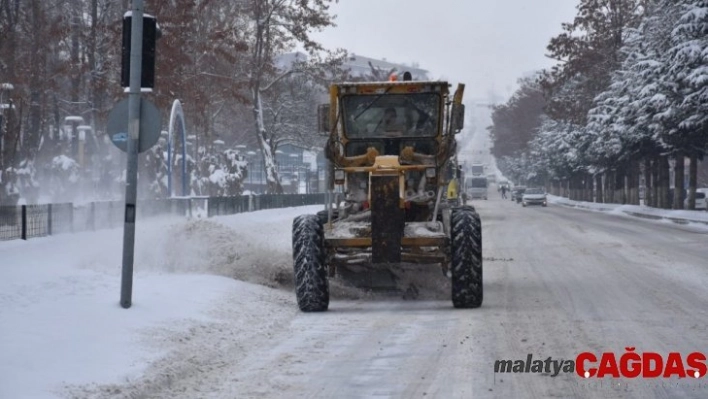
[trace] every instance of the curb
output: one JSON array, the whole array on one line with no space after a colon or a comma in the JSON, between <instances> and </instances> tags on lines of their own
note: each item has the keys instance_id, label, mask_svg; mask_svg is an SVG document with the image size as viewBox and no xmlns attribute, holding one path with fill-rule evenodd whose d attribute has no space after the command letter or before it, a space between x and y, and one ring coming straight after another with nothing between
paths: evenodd
<instances>
[{"instance_id":1,"label":"curb","mask_svg":"<svg viewBox=\"0 0 708 399\"><path fill-rule=\"evenodd\" d=\"M646 219L653 220L667 220L672 222L676 224L686 225L690 223L696 223L708 225L708 221L673 217L661 216L638 212L631 211L627 211L623 210L622 212L630 216ZM554 202L553 204L567 207L572 208L577 208L589 210L605 212L615 210L612 208L592 207L584 206L577 204L576 205L559 202Z\"/></svg>"}]
</instances>

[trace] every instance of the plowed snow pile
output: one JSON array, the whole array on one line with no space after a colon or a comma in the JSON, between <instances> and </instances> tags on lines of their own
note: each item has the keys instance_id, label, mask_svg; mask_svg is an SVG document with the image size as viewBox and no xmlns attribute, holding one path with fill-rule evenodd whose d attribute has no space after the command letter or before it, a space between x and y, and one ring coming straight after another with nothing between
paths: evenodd
<instances>
[{"instance_id":1,"label":"plowed snow pile","mask_svg":"<svg viewBox=\"0 0 708 399\"><path fill-rule=\"evenodd\" d=\"M196 219L189 221L179 221L168 224L164 233L158 236L140 237L149 243L137 244L136 263L141 269L155 272L209 274L217 275L275 288L280 288L293 292L292 247L292 219L299 214L317 212L322 206L288 208L276 211L262 211L209 219ZM410 265L389 268L395 277L398 292L406 299L449 299L450 291L449 282L437 266ZM391 296L371 293L367 290L355 288L339 278L330 278L330 292L332 299L357 299L372 297Z\"/></svg>"},{"instance_id":2,"label":"plowed snow pile","mask_svg":"<svg viewBox=\"0 0 708 399\"><path fill-rule=\"evenodd\" d=\"M292 255L290 240L283 246L282 239L282 225L287 225L287 239L290 239L290 224L285 221L270 227L271 233L263 234L248 228L236 229L212 220L195 220L185 223L180 223L170 226L170 230L167 234L170 238L164 242L160 251L161 256L153 259L149 264L159 270L180 273L206 273L228 277L243 281L262 285L274 288L293 289ZM357 289L344 286L333 279L330 285L332 299L340 298L357 299L367 294ZM151 254L143 254L149 258Z\"/></svg>"}]
</instances>

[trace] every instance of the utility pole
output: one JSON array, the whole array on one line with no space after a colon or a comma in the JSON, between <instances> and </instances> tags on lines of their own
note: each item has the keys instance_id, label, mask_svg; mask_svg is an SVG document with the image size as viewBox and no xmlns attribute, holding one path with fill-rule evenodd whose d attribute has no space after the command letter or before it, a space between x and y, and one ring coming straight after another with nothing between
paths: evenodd
<instances>
[{"instance_id":1,"label":"utility pole","mask_svg":"<svg viewBox=\"0 0 708 399\"><path fill-rule=\"evenodd\" d=\"M132 0L132 7L130 63L130 68L128 114L127 161L126 176L125 217L123 245L123 254L120 305L124 308L130 308L132 304L132 294L135 236L136 207L137 197L137 177L140 128L142 60L143 34L143 0Z\"/></svg>"}]
</instances>

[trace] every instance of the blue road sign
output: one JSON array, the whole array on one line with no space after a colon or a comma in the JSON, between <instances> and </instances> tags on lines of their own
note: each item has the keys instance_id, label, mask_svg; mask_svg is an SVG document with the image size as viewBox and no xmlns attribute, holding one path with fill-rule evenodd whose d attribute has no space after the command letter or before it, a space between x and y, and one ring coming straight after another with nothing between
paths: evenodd
<instances>
[{"instance_id":1,"label":"blue road sign","mask_svg":"<svg viewBox=\"0 0 708 399\"><path fill-rule=\"evenodd\" d=\"M161 121L159 109L151 102L143 98L141 102L138 152L142 153L148 150L158 142L161 131ZM107 133L110 135L112 143L122 151L127 151L127 145L129 136L128 119L128 98L125 98L116 104L109 114L107 125Z\"/></svg>"}]
</instances>

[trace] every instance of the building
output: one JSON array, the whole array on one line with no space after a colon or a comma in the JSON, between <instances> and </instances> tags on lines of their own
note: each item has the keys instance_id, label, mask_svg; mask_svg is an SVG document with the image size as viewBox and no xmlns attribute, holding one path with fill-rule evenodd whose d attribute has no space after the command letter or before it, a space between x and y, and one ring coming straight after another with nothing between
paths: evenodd
<instances>
[{"instance_id":1,"label":"building","mask_svg":"<svg viewBox=\"0 0 708 399\"><path fill-rule=\"evenodd\" d=\"M385 59L377 59L354 54L349 54L343 65L343 69L348 70L353 77L372 76L372 67L384 73L392 72L400 74L406 71L411 73L413 80L429 80L429 71L422 69L417 63L407 64L390 62Z\"/></svg>"},{"instance_id":2,"label":"building","mask_svg":"<svg viewBox=\"0 0 708 399\"><path fill-rule=\"evenodd\" d=\"M316 153L292 144L281 144L275 154L275 158L282 187L285 193L314 193L323 191L325 164L323 151ZM248 161L248 175L243 183L244 189L250 192L259 193L265 192L267 186L266 175L261 152L256 148L249 148L244 145L238 145L235 150Z\"/></svg>"},{"instance_id":3,"label":"building","mask_svg":"<svg viewBox=\"0 0 708 399\"><path fill-rule=\"evenodd\" d=\"M375 70L385 73L391 72L400 73L407 71L411 73L413 80L429 80L429 71L423 69L416 63L407 64L391 62L385 59L377 59L354 54L353 53L348 55L343 64L342 68L350 73L351 76L357 78L372 75L372 65ZM307 61L307 55L301 52L294 52L292 53L286 53L279 56L276 61L276 66L283 70L290 68L296 61Z\"/></svg>"}]
</instances>

